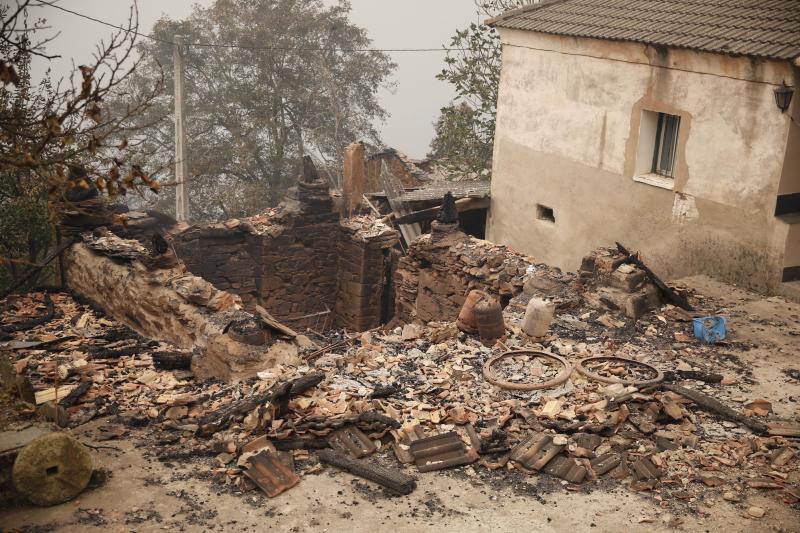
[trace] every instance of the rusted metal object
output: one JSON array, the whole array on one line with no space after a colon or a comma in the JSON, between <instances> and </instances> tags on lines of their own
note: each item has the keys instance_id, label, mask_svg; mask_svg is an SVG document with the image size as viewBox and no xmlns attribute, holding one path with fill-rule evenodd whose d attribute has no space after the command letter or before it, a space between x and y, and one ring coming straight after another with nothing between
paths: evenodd
<instances>
[{"instance_id":1,"label":"rusted metal object","mask_svg":"<svg viewBox=\"0 0 800 533\"><path fill-rule=\"evenodd\" d=\"M553 443L553 437L549 435L543 435L535 434L519 444L511 451L510 458L514 461L531 470L539 471L543 468L557 455L565 448L565 445L557 445Z\"/></svg>"},{"instance_id":2,"label":"rusted metal object","mask_svg":"<svg viewBox=\"0 0 800 533\"><path fill-rule=\"evenodd\" d=\"M354 459L333 450L319 450L317 455L321 461L346 471L352 474L377 483L389 490L398 494L405 495L413 491L416 487L415 479L397 470L384 467L367 461Z\"/></svg>"},{"instance_id":3,"label":"rusted metal object","mask_svg":"<svg viewBox=\"0 0 800 533\"><path fill-rule=\"evenodd\" d=\"M502 337L505 333L505 326L501 307L499 302L492 298L487 298L476 304L474 308L474 312L480 338L487 341L493 340Z\"/></svg>"},{"instance_id":4,"label":"rusted metal object","mask_svg":"<svg viewBox=\"0 0 800 533\"><path fill-rule=\"evenodd\" d=\"M456 431L442 434L417 440L411 443L410 451L420 472L426 472L473 463L478 459L477 450L467 448Z\"/></svg>"},{"instance_id":5,"label":"rusted metal object","mask_svg":"<svg viewBox=\"0 0 800 533\"><path fill-rule=\"evenodd\" d=\"M377 449L374 443L360 430L354 426L348 426L334 432L328 437L328 441L333 448L348 454L356 458L361 458L374 453Z\"/></svg>"},{"instance_id":6,"label":"rusted metal object","mask_svg":"<svg viewBox=\"0 0 800 533\"><path fill-rule=\"evenodd\" d=\"M630 359L610 356L596 356L583 359L577 363L576 370L581 374L588 378L605 383L620 383L624 385L632 385L638 387L653 385L659 383L664 380L664 375L662 371L651 365ZM647 368L654 377L642 380L633 380L614 377L605 377L591 371L586 367L587 363L599 362L602 361L615 361L622 364Z\"/></svg>"},{"instance_id":7,"label":"rusted metal object","mask_svg":"<svg viewBox=\"0 0 800 533\"><path fill-rule=\"evenodd\" d=\"M273 453L266 451L262 452L250 458L245 473L250 479L270 497L274 497L282 493L298 484L300 480L294 471L293 467L282 460L278 453ZM288 456L288 461L291 461L291 456Z\"/></svg>"},{"instance_id":8,"label":"rusted metal object","mask_svg":"<svg viewBox=\"0 0 800 533\"><path fill-rule=\"evenodd\" d=\"M554 387L563 383L568 379L572 371L572 365L560 356L543 352L524 350L519 350L515 351L508 351L490 358L483 367L483 374L485 379L494 385L505 389L526 391L546 389ZM563 366L563 370L553 379L542 383L514 383L500 379L493 371L492 367L495 363L504 358L516 356L517 355L529 355L535 357L555 360Z\"/></svg>"},{"instance_id":9,"label":"rusted metal object","mask_svg":"<svg viewBox=\"0 0 800 533\"><path fill-rule=\"evenodd\" d=\"M459 329L467 333L474 334L478 332L478 325L474 310L475 306L489 296L486 292L479 290L471 290L468 294L457 318L456 324Z\"/></svg>"}]
</instances>

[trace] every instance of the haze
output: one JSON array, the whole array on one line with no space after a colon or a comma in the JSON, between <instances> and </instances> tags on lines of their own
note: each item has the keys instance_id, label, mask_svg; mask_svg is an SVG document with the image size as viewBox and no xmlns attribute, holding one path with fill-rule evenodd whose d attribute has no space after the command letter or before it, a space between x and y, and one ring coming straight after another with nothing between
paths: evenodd
<instances>
[{"instance_id":1,"label":"haze","mask_svg":"<svg viewBox=\"0 0 800 533\"><path fill-rule=\"evenodd\" d=\"M449 85L434 78L442 68L445 54L441 52L399 52L391 54L398 65L393 80L397 84L393 90L382 90L379 97L390 115L385 124L379 126L385 143L418 158L425 157L433 134L433 123L442 107L455 95ZM351 21L367 29L375 48L438 48L447 44L455 29L464 27L477 18L472 0L405 0L401 2L386 0L352 0ZM55 79L71 75L73 65L85 62L101 39L107 38L113 30L99 23L51 8L33 10L32 15L47 18L52 33L61 32L50 48L60 52L63 57L48 62L37 57L34 62L33 76L39 79L49 67ZM193 2L177 0L138 0L140 32L147 34L163 13L173 18L183 18L189 15L195 2L205 6L212 4L212 0ZM73 10L110 23L122 25L127 21L130 3L123 0L71 0L60 5ZM334 4L336 0L325 0L325 4Z\"/></svg>"}]
</instances>

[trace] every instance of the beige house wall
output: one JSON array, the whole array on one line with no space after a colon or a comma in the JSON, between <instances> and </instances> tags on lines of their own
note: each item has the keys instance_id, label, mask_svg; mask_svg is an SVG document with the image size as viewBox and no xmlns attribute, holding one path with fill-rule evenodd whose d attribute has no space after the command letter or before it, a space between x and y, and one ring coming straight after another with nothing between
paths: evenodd
<instances>
[{"instance_id":1,"label":"beige house wall","mask_svg":"<svg viewBox=\"0 0 800 533\"><path fill-rule=\"evenodd\" d=\"M791 226L773 217L779 187L788 188L800 169L784 169L784 156L789 140L789 113L781 114L775 103L773 89L782 80L797 86L796 73L788 63L752 60L684 50L656 48L640 44L567 37L505 29L500 31L503 43L503 65L498 105L491 206L487 238L513 247L563 269L575 270L586 251L618 241L642 252L655 269L668 278L704 272L763 291L777 290ZM643 109L681 116L674 184L668 189L635 181L639 139ZM552 208L556 222L537 219L537 204Z\"/></svg>"}]
</instances>

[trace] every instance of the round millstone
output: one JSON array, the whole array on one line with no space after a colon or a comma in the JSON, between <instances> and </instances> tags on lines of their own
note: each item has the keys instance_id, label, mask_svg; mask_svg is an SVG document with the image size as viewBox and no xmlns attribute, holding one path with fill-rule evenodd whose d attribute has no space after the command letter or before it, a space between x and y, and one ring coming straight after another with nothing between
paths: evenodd
<instances>
[{"instance_id":1,"label":"round millstone","mask_svg":"<svg viewBox=\"0 0 800 533\"><path fill-rule=\"evenodd\" d=\"M66 433L54 432L35 439L20 451L13 465L12 476L14 484L18 492L36 505L47 506L59 504L74 498L84 490L90 481L92 470L92 459L85 446Z\"/></svg>"}]
</instances>

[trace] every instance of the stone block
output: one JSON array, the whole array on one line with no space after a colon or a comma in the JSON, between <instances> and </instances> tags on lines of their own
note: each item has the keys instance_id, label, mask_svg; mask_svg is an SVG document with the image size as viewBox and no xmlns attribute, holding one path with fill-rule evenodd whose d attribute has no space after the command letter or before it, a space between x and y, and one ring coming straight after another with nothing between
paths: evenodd
<instances>
[{"instance_id":1,"label":"stone block","mask_svg":"<svg viewBox=\"0 0 800 533\"><path fill-rule=\"evenodd\" d=\"M635 321L652 309L646 293L640 293L629 296L625 303L625 312L627 316Z\"/></svg>"},{"instance_id":2,"label":"stone block","mask_svg":"<svg viewBox=\"0 0 800 533\"><path fill-rule=\"evenodd\" d=\"M611 273L625 262L625 258L621 256L611 255L597 255L594 260L595 270L597 273L607 275Z\"/></svg>"},{"instance_id":3,"label":"stone block","mask_svg":"<svg viewBox=\"0 0 800 533\"><path fill-rule=\"evenodd\" d=\"M631 293L640 287L644 282L646 277L644 272L640 270L623 270L621 266L611 274L610 281L611 286Z\"/></svg>"}]
</instances>

